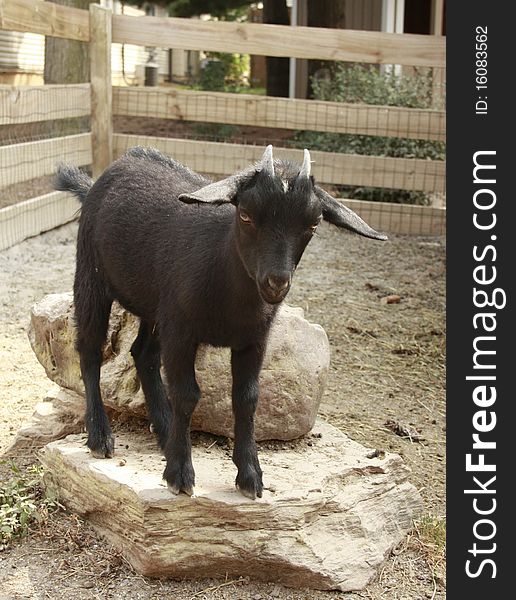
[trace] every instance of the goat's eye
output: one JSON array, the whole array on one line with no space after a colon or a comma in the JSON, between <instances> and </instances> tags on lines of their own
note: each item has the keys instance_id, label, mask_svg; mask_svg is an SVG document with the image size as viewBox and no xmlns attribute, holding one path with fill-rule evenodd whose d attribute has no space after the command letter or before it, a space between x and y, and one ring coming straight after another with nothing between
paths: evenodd
<instances>
[{"instance_id":1,"label":"goat's eye","mask_svg":"<svg viewBox=\"0 0 516 600\"><path fill-rule=\"evenodd\" d=\"M241 211L239 214L240 219L243 223L250 224L252 223L252 220L250 216L245 212Z\"/></svg>"},{"instance_id":2,"label":"goat's eye","mask_svg":"<svg viewBox=\"0 0 516 600\"><path fill-rule=\"evenodd\" d=\"M312 234L314 234L316 231L322 219L322 217L318 217L320 218L314 223L310 226L309 225L308 231Z\"/></svg>"}]
</instances>

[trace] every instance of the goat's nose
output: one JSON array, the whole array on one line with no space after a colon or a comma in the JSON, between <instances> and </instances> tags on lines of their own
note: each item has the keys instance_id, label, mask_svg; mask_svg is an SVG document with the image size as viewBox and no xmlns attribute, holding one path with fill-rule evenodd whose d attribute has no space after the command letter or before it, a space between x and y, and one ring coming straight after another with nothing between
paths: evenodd
<instances>
[{"instance_id":1,"label":"goat's nose","mask_svg":"<svg viewBox=\"0 0 516 600\"><path fill-rule=\"evenodd\" d=\"M289 286L290 282L290 275L286 274L282 274L278 275L269 275L267 279L267 283L272 290L276 292L281 292L285 290Z\"/></svg>"}]
</instances>

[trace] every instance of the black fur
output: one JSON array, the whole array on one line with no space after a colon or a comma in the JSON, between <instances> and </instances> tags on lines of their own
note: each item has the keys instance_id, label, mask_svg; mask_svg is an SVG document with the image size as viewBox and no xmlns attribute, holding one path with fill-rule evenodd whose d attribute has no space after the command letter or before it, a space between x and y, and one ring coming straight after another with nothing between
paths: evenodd
<instances>
[{"instance_id":1,"label":"black fur","mask_svg":"<svg viewBox=\"0 0 516 600\"><path fill-rule=\"evenodd\" d=\"M235 418L235 442L233 459L238 469L236 483L241 492L252 498L262 495L262 475L255 446L253 420L259 392L258 381L268 334L278 307L290 288L292 275L323 213L323 202L318 196L312 179L298 177L300 165L276 160L274 177L258 167L245 170L245 176L234 176L223 189L230 195L222 204L186 204L178 198L191 202L195 192L210 184L209 180L152 149L134 148L108 168L95 184L74 167L60 167L57 188L72 191L84 200L79 225L74 291L78 349L86 392L88 445L95 456L113 456L113 438L100 396L99 379L101 356L111 305L115 299L141 319L140 331L131 349L147 402L149 416L167 460L164 477L172 491L192 494L194 483L189 430L191 417L200 395L194 372L195 356L200 343L232 348L233 406ZM160 374L161 357L168 381L168 398Z\"/></svg>"},{"instance_id":2,"label":"black fur","mask_svg":"<svg viewBox=\"0 0 516 600\"><path fill-rule=\"evenodd\" d=\"M69 165L59 165L54 184L55 189L61 191L69 191L75 194L82 203L93 184L93 180L88 175L77 168L77 167Z\"/></svg>"}]
</instances>

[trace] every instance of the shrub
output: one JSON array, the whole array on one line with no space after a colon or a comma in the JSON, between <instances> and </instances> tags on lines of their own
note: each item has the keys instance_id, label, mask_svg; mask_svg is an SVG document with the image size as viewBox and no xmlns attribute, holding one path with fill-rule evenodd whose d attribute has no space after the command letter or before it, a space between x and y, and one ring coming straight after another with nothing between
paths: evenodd
<instances>
[{"instance_id":1,"label":"shrub","mask_svg":"<svg viewBox=\"0 0 516 600\"><path fill-rule=\"evenodd\" d=\"M240 130L237 126L229 124L209 123L192 123L192 130L197 137L214 141L219 141L230 140L239 135Z\"/></svg>"},{"instance_id":2,"label":"shrub","mask_svg":"<svg viewBox=\"0 0 516 600\"><path fill-rule=\"evenodd\" d=\"M44 493L42 485L43 469L39 466L32 466L22 471L14 463L9 466L12 473L12 477L0 485L0 549L7 547L15 538L25 536L33 524L44 522L49 513L59 509L59 504L56 499Z\"/></svg>"},{"instance_id":3,"label":"shrub","mask_svg":"<svg viewBox=\"0 0 516 600\"><path fill-rule=\"evenodd\" d=\"M430 69L415 69L414 76L396 75L395 71L382 71L373 66L354 65L348 66L342 63L336 63L329 78L313 78L312 83L315 98L320 100L390 106L400 106L412 108L430 108L432 96L432 78Z\"/></svg>"},{"instance_id":4,"label":"shrub","mask_svg":"<svg viewBox=\"0 0 516 600\"><path fill-rule=\"evenodd\" d=\"M430 69L417 71L414 76L398 76L392 71L381 71L375 67L358 65L348 66L338 62L331 72L330 77L323 79L314 78L312 82L315 99L329 101L415 108L430 108L432 99L432 78ZM295 142L297 146L318 150L350 154L441 160L445 159L445 146L444 142L366 135L322 133L323 132L303 131L296 135ZM429 197L424 192L364 187L345 187L340 190L351 198L392 202L399 202L417 204L429 204Z\"/></svg>"},{"instance_id":5,"label":"shrub","mask_svg":"<svg viewBox=\"0 0 516 600\"><path fill-rule=\"evenodd\" d=\"M250 66L250 56L247 54L212 53L207 54L207 60L201 71L198 87L203 90L212 91L238 92L248 87L248 78Z\"/></svg>"},{"instance_id":6,"label":"shrub","mask_svg":"<svg viewBox=\"0 0 516 600\"><path fill-rule=\"evenodd\" d=\"M210 91L224 91L226 74L227 72L226 64L219 60L212 59L206 62L200 72L199 85L200 89Z\"/></svg>"}]
</instances>

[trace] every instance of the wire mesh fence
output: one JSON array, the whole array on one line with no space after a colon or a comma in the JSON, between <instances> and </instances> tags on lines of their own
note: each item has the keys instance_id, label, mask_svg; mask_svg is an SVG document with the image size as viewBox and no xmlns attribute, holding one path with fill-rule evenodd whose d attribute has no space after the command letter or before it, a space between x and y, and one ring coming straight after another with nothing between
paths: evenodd
<instances>
[{"instance_id":1,"label":"wire mesh fence","mask_svg":"<svg viewBox=\"0 0 516 600\"><path fill-rule=\"evenodd\" d=\"M203 89L203 71L188 85L170 84L157 87L130 86L113 88L113 145L115 158L134 145L154 146L199 172L219 178L244 167L259 158L265 144L273 144L276 158L300 160L303 148L309 148L314 164L313 175L332 194L349 202L365 219L373 219L373 226L401 233L444 233L445 180L445 95L444 68L426 66L429 60L418 55L414 63L423 66L380 65L327 61L310 83L313 98L309 100L268 97L246 86L209 81L209 89ZM89 170L93 160L90 84L0 87L0 209L17 206L19 215L24 201L52 193L52 175L60 161L72 163ZM268 40L277 52L282 40ZM204 33L213 45L211 27ZM367 50L363 49L364 58L372 62ZM53 201L58 204L64 199L58 194Z\"/></svg>"},{"instance_id":2,"label":"wire mesh fence","mask_svg":"<svg viewBox=\"0 0 516 600\"><path fill-rule=\"evenodd\" d=\"M89 170L92 160L90 125L90 84L72 85L24 86L0 86L0 248L5 248L25 238L70 220L77 211L76 203L69 195L53 192L53 174L58 163L71 162Z\"/></svg>"},{"instance_id":3,"label":"wire mesh fence","mask_svg":"<svg viewBox=\"0 0 516 600\"><path fill-rule=\"evenodd\" d=\"M51 174L57 163L72 159L83 167L91 164L91 149L88 144L90 127L90 99L89 84L73 86L26 86L22 87L0 86L0 190L0 208L53 191Z\"/></svg>"},{"instance_id":4,"label":"wire mesh fence","mask_svg":"<svg viewBox=\"0 0 516 600\"><path fill-rule=\"evenodd\" d=\"M377 70L356 66L350 68L338 84L333 80L319 84L320 100L305 101L240 94L228 94L178 89L158 89L120 88L115 90L114 99L115 131L129 134L162 136L219 143L261 145L270 143L289 149L308 147L311 151L322 152L324 182L340 186L339 191L347 197L365 200L443 206L444 198L445 113L432 107L436 96L430 71L401 77L390 73L383 75ZM354 165L347 180L344 175L348 173L345 164ZM235 149L235 158L240 154L240 149Z\"/></svg>"},{"instance_id":5,"label":"wire mesh fence","mask_svg":"<svg viewBox=\"0 0 516 600\"><path fill-rule=\"evenodd\" d=\"M320 82L316 91L321 99L296 100L241 93L224 93L187 89L183 87L139 88L114 88L113 101L115 155L119 156L132 145L153 145L196 170L220 178L257 160L264 145L274 144L276 157L299 160L305 147L309 149L314 161L313 172L316 179L338 197L361 202L361 209L379 219L384 227L407 233L444 233L445 179L445 112L434 107L444 103L443 79L437 88L432 69L411 69L407 76L359 65L339 67L340 80L331 79ZM422 208L411 210L410 205Z\"/></svg>"}]
</instances>

